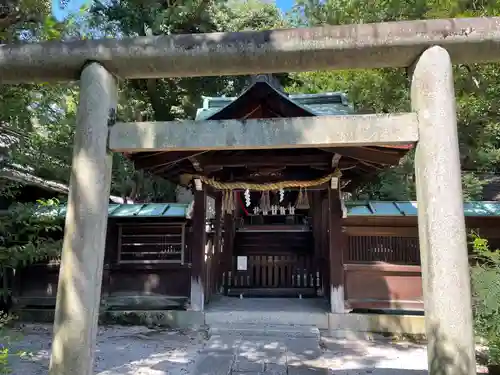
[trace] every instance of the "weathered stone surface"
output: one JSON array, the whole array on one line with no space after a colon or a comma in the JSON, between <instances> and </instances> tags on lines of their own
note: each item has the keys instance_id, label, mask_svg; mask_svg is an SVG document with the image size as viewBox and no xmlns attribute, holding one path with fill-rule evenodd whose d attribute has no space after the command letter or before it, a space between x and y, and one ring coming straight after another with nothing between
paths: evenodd
<instances>
[{"instance_id":1,"label":"weathered stone surface","mask_svg":"<svg viewBox=\"0 0 500 375\"><path fill-rule=\"evenodd\" d=\"M198 359L195 366L195 375L226 375L230 374L233 362L234 362L234 356L232 355L223 354L205 353L205 355L201 355Z\"/></svg>"},{"instance_id":2,"label":"weathered stone surface","mask_svg":"<svg viewBox=\"0 0 500 375\"><path fill-rule=\"evenodd\" d=\"M449 54L443 48L435 46L425 51L416 63L413 74L411 91L412 105L419 117L419 132L420 140L417 145L415 160L417 187L419 233L428 347L429 375L471 375L476 373L469 269L467 243L463 205L456 111L452 66Z\"/></svg>"},{"instance_id":3,"label":"weathered stone surface","mask_svg":"<svg viewBox=\"0 0 500 375\"><path fill-rule=\"evenodd\" d=\"M244 120L197 121L118 123L110 129L110 149L122 152L194 150L253 149L288 148L329 147L339 146L408 144L418 141L418 126L416 114L411 113L388 115L377 115L326 116L314 117L258 119Z\"/></svg>"},{"instance_id":4,"label":"weathered stone surface","mask_svg":"<svg viewBox=\"0 0 500 375\"><path fill-rule=\"evenodd\" d=\"M5 84L37 81L76 80L83 65L88 61L99 61L112 72L123 78L146 78L233 75L244 75L258 73L274 73L328 69L353 69L409 66L427 46L442 45L450 52L454 63L465 63L498 61L500 57L500 18L463 18L459 19L403 21L387 23L332 26L307 29L275 30L232 33L219 33L146 37L115 40L110 39L44 43L38 44L5 45L0 48L0 76Z\"/></svg>"},{"instance_id":5,"label":"weathered stone surface","mask_svg":"<svg viewBox=\"0 0 500 375\"><path fill-rule=\"evenodd\" d=\"M324 368L311 367L306 365L302 365L298 366L289 366L288 369L288 375L327 375L328 373L328 369Z\"/></svg>"},{"instance_id":6,"label":"weathered stone surface","mask_svg":"<svg viewBox=\"0 0 500 375\"><path fill-rule=\"evenodd\" d=\"M317 340L309 339L302 339L300 340L288 340L285 344L287 348L287 363L295 363L314 360L320 357L322 353Z\"/></svg>"},{"instance_id":7,"label":"weathered stone surface","mask_svg":"<svg viewBox=\"0 0 500 375\"><path fill-rule=\"evenodd\" d=\"M80 84L80 97L74 143L69 195L58 287L51 361L49 373L53 375L89 375L92 371L98 318L105 247L112 160L107 148L108 119L111 110L116 110L117 88L115 79L100 64L92 63L83 68Z\"/></svg>"},{"instance_id":8,"label":"weathered stone surface","mask_svg":"<svg viewBox=\"0 0 500 375\"><path fill-rule=\"evenodd\" d=\"M264 369L264 361L261 359L254 360L246 358L242 356L237 356L232 368L232 371L239 372L251 372L258 373L263 371Z\"/></svg>"},{"instance_id":9,"label":"weathered stone surface","mask_svg":"<svg viewBox=\"0 0 500 375\"><path fill-rule=\"evenodd\" d=\"M263 374L266 375L283 375L287 374L287 368L286 364L267 363L266 362L265 367Z\"/></svg>"},{"instance_id":10,"label":"weathered stone surface","mask_svg":"<svg viewBox=\"0 0 500 375\"><path fill-rule=\"evenodd\" d=\"M303 325L305 326L292 326L284 324L280 325L272 324L230 323L222 324L220 323L210 324L209 331L209 335L220 335L243 336L249 338L257 336L260 337L270 337L284 339L292 337L299 338L313 338L319 341L320 335L319 329L313 326Z\"/></svg>"},{"instance_id":11,"label":"weathered stone surface","mask_svg":"<svg viewBox=\"0 0 500 375\"><path fill-rule=\"evenodd\" d=\"M170 310L168 309L183 307L187 301L187 297L156 295L149 296L135 295L115 295L106 297L105 301L106 305L109 310Z\"/></svg>"}]
</instances>

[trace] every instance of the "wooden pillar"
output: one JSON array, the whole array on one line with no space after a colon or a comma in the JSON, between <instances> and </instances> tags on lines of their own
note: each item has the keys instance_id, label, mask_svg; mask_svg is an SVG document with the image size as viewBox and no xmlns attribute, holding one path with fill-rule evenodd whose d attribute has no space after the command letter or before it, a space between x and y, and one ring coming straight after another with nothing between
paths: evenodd
<instances>
[{"instance_id":1,"label":"wooden pillar","mask_svg":"<svg viewBox=\"0 0 500 375\"><path fill-rule=\"evenodd\" d=\"M312 224L314 243L314 257L316 262L319 262L321 258L321 222L322 210L321 191L312 191Z\"/></svg>"},{"instance_id":2,"label":"wooden pillar","mask_svg":"<svg viewBox=\"0 0 500 375\"><path fill-rule=\"evenodd\" d=\"M417 188L419 237L422 269L429 370L429 375L468 375L476 373L475 352L469 267L461 181L460 160L452 63L448 52L441 47L435 46L425 50L414 66L411 89L412 109L417 113L419 121L419 141L416 148L415 161Z\"/></svg>"},{"instance_id":3,"label":"wooden pillar","mask_svg":"<svg viewBox=\"0 0 500 375\"><path fill-rule=\"evenodd\" d=\"M344 288L343 251L344 243L342 229L342 210L339 190L328 187L328 192L329 212L328 216L329 227L328 231L329 235L329 266L330 298L331 312L336 313L345 313Z\"/></svg>"},{"instance_id":4,"label":"wooden pillar","mask_svg":"<svg viewBox=\"0 0 500 375\"><path fill-rule=\"evenodd\" d=\"M216 292L219 292L221 286L222 280L222 245L221 247L222 239L222 191L217 191L215 195L215 227L214 250L215 260L214 264L214 268L215 286Z\"/></svg>"},{"instance_id":5,"label":"wooden pillar","mask_svg":"<svg viewBox=\"0 0 500 375\"><path fill-rule=\"evenodd\" d=\"M321 233L320 231L321 239L321 259L322 281L323 295L330 301L330 281L329 250L329 210L328 191L322 192L320 196L321 198Z\"/></svg>"},{"instance_id":6,"label":"wooden pillar","mask_svg":"<svg viewBox=\"0 0 500 375\"><path fill-rule=\"evenodd\" d=\"M197 311L203 311L204 307L205 291L204 292L205 274L205 249L207 237L206 232L206 200L207 202L206 186L202 185L199 190L195 190L194 196L194 200L191 245L192 262L191 273L191 296L190 301L192 310Z\"/></svg>"},{"instance_id":7,"label":"wooden pillar","mask_svg":"<svg viewBox=\"0 0 500 375\"><path fill-rule=\"evenodd\" d=\"M224 216L224 234L223 257L223 263L224 281L223 279L224 287L224 294L227 294L228 290L227 289L229 280L228 273L232 269L233 257L234 231L234 216L226 213Z\"/></svg>"},{"instance_id":8,"label":"wooden pillar","mask_svg":"<svg viewBox=\"0 0 500 375\"><path fill-rule=\"evenodd\" d=\"M316 270L320 272L320 278L323 273L321 265L322 265L322 235L321 228L322 210L321 191L312 191L312 224L314 247L314 265ZM321 279L321 288L325 287ZM324 295L324 289L322 289L321 295Z\"/></svg>"},{"instance_id":9,"label":"wooden pillar","mask_svg":"<svg viewBox=\"0 0 500 375\"><path fill-rule=\"evenodd\" d=\"M117 97L116 83L114 77L98 63L90 63L83 68L80 79L80 95L73 150L72 168L60 268L54 326L54 332L49 373L53 375L90 375L93 371L93 365L100 300L108 214L112 159L107 149L108 127L113 123Z\"/></svg>"}]
</instances>

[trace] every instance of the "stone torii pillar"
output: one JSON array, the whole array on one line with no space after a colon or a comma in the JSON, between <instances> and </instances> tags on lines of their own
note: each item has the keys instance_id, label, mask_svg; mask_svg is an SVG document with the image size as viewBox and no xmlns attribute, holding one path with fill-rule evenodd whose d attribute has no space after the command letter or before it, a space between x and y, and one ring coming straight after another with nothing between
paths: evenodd
<instances>
[{"instance_id":1,"label":"stone torii pillar","mask_svg":"<svg viewBox=\"0 0 500 375\"><path fill-rule=\"evenodd\" d=\"M55 315L53 341L49 375L88 375L92 374L100 299L108 214L108 206L111 178L112 156L107 147L110 115L113 119L117 103L117 89L114 77L98 63L92 62L83 67L80 79L80 95L74 143L71 177L60 270Z\"/></svg>"},{"instance_id":2,"label":"stone torii pillar","mask_svg":"<svg viewBox=\"0 0 500 375\"><path fill-rule=\"evenodd\" d=\"M418 221L428 348L429 371L430 375L470 375L476 373L470 279L461 180L456 111L452 66L450 57L446 49L436 46L428 49L420 56L414 65L411 87L412 110L417 113L419 126L419 140L417 144L415 160L418 206Z\"/></svg>"}]
</instances>

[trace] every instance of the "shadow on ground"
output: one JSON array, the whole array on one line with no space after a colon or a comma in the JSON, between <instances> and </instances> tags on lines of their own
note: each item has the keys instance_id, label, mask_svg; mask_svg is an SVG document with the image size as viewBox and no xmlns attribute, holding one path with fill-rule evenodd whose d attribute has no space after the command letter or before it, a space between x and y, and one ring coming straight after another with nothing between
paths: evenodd
<instances>
[{"instance_id":1,"label":"shadow on ground","mask_svg":"<svg viewBox=\"0 0 500 375\"><path fill-rule=\"evenodd\" d=\"M178 375L229 374L230 370L234 373L288 374L292 375L313 374L389 374L413 375L425 374L426 360L425 347L409 343L392 343L388 341L344 340L324 339L320 348L313 339L305 338L276 339L254 337L243 339L212 338L204 343L197 333L163 330L151 330L141 327L104 327L100 329L96 353L95 375ZM14 374L46 375L49 362L52 331L50 326L27 327L23 331L23 339L15 345L31 353L27 358L13 360L12 369Z\"/></svg>"},{"instance_id":2,"label":"shadow on ground","mask_svg":"<svg viewBox=\"0 0 500 375\"><path fill-rule=\"evenodd\" d=\"M194 375L229 374L240 374L245 373L271 375L279 374L298 375L331 374L392 374L413 375L426 374L427 361L425 346L408 343L394 343L387 340L341 340L324 338L320 346L315 338L276 338L264 337L240 338L233 336L221 336L211 338L200 353L196 362Z\"/></svg>"},{"instance_id":3,"label":"shadow on ground","mask_svg":"<svg viewBox=\"0 0 500 375\"><path fill-rule=\"evenodd\" d=\"M144 327L101 327L99 331L98 340L95 356L94 375L160 375L164 374L175 375L187 374L192 373L190 369L203 345L202 341L196 332L187 332L168 330L151 330ZM11 366L13 374L46 375L49 366L52 332L52 326L32 326L22 329L23 338L14 344L14 352L18 348L28 352L28 356L21 359L13 359Z\"/></svg>"}]
</instances>

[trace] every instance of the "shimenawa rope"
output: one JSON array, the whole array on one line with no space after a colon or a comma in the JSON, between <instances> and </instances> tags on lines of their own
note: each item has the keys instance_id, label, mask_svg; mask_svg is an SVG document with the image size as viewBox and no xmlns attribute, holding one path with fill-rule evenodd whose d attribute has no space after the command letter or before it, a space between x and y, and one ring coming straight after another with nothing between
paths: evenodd
<instances>
[{"instance_id":1,"label":"shimenawa rope","mask_svg":"<svg viewBox=\"0 0 500 375\"><path fill-rule=\"evenodd\" d=\"M203 176L193 176L202 182L218 190L246 190L246 189L254 191L276 191L281 189L294 188L308 188L317 186L328 182L334 177L340 178L342 174L340 170L338 169L333 172L316 180L311 180L307 181L295 180L284 181L273 183L265 183L261 184L241 182L234 182L226 183L213 180L215 179L210 179Z\"/></svg>"}]
</instances>

